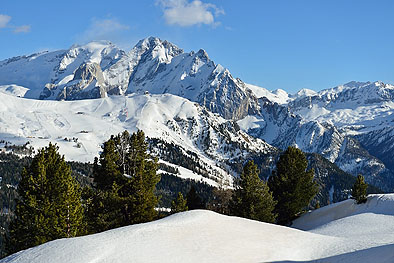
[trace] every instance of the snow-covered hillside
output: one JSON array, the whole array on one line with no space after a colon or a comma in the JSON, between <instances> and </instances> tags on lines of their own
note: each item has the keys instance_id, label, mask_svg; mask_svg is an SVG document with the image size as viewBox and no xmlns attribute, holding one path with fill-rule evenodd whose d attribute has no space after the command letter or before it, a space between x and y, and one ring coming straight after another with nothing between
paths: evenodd
<instances>
[{"instance_id":1,"label":"snow-covered hillside","mask_svg":"<svg viewBox=\"0 0 394 263\"><path fill-rule=\"evenodd\" d=\"M28 142L36 148L46 146L51 141L58 144L61 152L69 160L76 160L86 162L92 162L99 152L104 141L108 140L111 135L119 133L126 129L131 132L141 129L151 138L159 138L168 143L173 143L180 146L185 152L190 151L197 154L199 161L212 167L211 175L231 181L230 170L225 168L223 163L234 158L245 157L249 152L268 153L275 148L261 140L255 139L238 129L235 124L207 111L202 107L183 98L168 94L161 95L137 94L131 94L127 96L113 96L105 98L91 100L61 101L35 100L20 98L6 94L0 92L0 131L1 139L13 143L20 144Z\"/></svg>"},{"instance_id":2,"label":"snow-covered hillside","mask_svg":"<svg viewBox=\"0 0 394 263\"><path fill-rule=\"evenodd\" d=\"M198 210L181 213L153 222L120 228L89 236L52 241L37 247L20 252L2 260L5 263L38 263L55 262L59 263L78 262L84 263L95 262L204 262L290 262L298 261L329 262L372 262L391 263L394 259L394 195L370 195L366 204L355 205L353 199L316 210L298 219L293 225L303 230L280 226L234 217L223 216L210 211Z\"/></svg>"}]
</instances>

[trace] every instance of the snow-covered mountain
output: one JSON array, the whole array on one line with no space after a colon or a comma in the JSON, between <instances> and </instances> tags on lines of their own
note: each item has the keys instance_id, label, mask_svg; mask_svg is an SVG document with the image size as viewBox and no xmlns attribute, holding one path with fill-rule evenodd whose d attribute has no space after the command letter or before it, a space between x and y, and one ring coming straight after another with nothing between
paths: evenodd
<instances>
[{"instance_id":1,"label":"snow-covered mountain","mask_svg":"<svg viewBox=\"0 0 394 263\"><path fill-rule=\"evenodd\" d=\"M101 98L113 95L120 95L124 98L131 94L171 94L199 104L199 112L206 112L210 116L220 115L227 124L214 125L210 123L218 131L234 133L240 126L245 135L261 139L275 147L283 149L290 145L296 145L304 151L319 153L346 171L354 175L361 173L365 176L368 182L373 183L385 190L394 190L394 147L392 141L394 130L394 86L380 82L352 83L317 92L305 88L293 95L281 90L272 91L246 83L232 76L229 70L212 61L204 50L185 52L170 42L152 37L140 41L129 51L124 51L105 41L89 43L81 46L75 45L69 49L12 58L0 62L0 92L21 97L45 100L75 100ZM213 144L203 151L202 138L193 138L193 145L215 159L220 148L220 161L235 158L236 153L226 153L228 148L228 139L218 139L204 128L202 123L198 131L187 137L202 136L213 140ZM186 131L190 126L191 120L179 122L174 114L172 122ZM147 115L145 120L161 119L162 109ZM177 139L177 145L183 145L183 136ZM128 111L129 118L137 112ZM115 112L113 116L120 116L120 112ZM247 147L259 147L250 143ZM168 107L166 103L157 107ZM215 150L207 149L217 145ZM19 129L10 134L19 133Z\"/></svg>"},{"instance_id":2,"label":"snow-covered mountain","mask_svg":"<svg viewBox=\"0 0 394 263\"><path fill-rule=\"evenodd\" d=\"M262 139L279 148L284 148L290 145L295 145L307 152L316 152L321 154L344 170L352 174L362 173L366 178L368 182L375 184L385 190L391 190L394 186L394 164L393 160L394 152L393 140L394 128L394 86L380 82L351 82L344 85L318 92L304 89L292 95L282 92L279 98L276 92L272 92L260 87L252 86L252 91L260 99L261 113L257 116L248 116L239 122L241 127L250 134Z\"/></svg>"},{"instance_id":3,"label":"snow-covered mountain","mask_svg":"<svg viewBox=\"0 0 394 263\"><path fill-rule=\"evenodd\" d=\"M213 112L221 114L226 119L240 118L252 113L256 113L258 109L257 99L241 80L234 78L228 70L210 60L206 52L202 49L197 52L186 53L173 44L154 37L150 37L140 41L130 52L122 51L109 42L93 42L83 46L74 46L67 50L48 52L13 58L0 62L0 85L8 85L15 84L29 89L23 97L46 99L69 100L104 97L108 94L121 95L136 92L150 92L156 94L171 93L201 104Z\"/></svg>"},{"instance_id":4,"label":"snow-covered mountain","mask_svg":"<svg viewBox=\"0 0 394 263\"><path fill-rule=\"evenodd\" d=\"M394 195L370 195L366 204L356 205L354 200L348 200L315 210L302 216L294 222L293 228L259 222L242 218L220 215L210 211L196 210L180 213L153 222L123 227L88 236L56 240L12 255L0 261L6 263L36 263L56 262L60 263L77 262L190 262L315 262L353 262L358 263L371 262L392 263L394 258L394 239L392 233L394 229Z\"/></svg>"}]
</instances>

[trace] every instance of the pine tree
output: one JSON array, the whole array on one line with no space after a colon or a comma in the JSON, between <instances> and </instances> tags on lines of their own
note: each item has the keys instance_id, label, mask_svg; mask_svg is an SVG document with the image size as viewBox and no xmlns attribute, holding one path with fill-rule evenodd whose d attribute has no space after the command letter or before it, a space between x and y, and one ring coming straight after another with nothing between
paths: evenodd
<instances>
[{"instance_id":1,"label":"pine tree","mask_svg":"<svg viewBox=\"0 0 394 263\"><path fill-rule=\"evenodd\" d=\"M220 186L218 188L214 188L212 191L213 197L208 204L208 209L222 214L228 215L230 214L229 207L230 202L233 194L233 190L231 189L225 189L224 187Z\"/></svg>"},{"instance_id":2,"label":"pine tree","mask_svg":"<svg viewBox=\"0 0 394 263\"><path fill-rule=\"evenodd\" d=\"M230 213L236 216L238 216L266 222L275 222L276 215L273 212L276 202L273 198L268 186L267 183L260 179L258 175L259 174L257 166L253 161L249 161L244 167L241 175L238 181L230 203Z\"/></svg>"},{"instance_id":3,"label":"pine tree","mask_svg":"<svg viewBox=\"0 0 394 263\"><path fill-rule=\"evenodd\" d=\"M203 201L199 195L198 195L194 185L192 185L187 195L187 205L189 210L200 209L205 209L205 205Z\"/></svg>"},{"instance_id":4,"label":"pine tree","mask_svg":"<svg viewBox=\"0 0 394 263\"><path fill-rule=\"evenodd\" d=\"M288 224L301 212L303 208L307 207L312 199L318 191L318 186L313 180L314 173L313 169L307 171L307 159L302 151L294 147L288 147L288 149L281 155L272 176L268 179L268 184L273 193L274 199L278 202L274 210L278 215L277 223L282 224Z\"/></svg>"},{"instance_id":5,"label":"pine tree","mask_svg":"<svg viewBox=\"0 0 394 263\"><path fill-rule=\"evenodd\" d=\"M95 158L94 165L94 181L96 184L98 189L103 190L103 191L112 189L113 184L120 181L122 173L121 172L118 164L120 159L116 151L115 139L112 137L108 141L104 143L103 151L100 155L100 160L99 158L100 165L98 164L98 160L99 159Z\"/></svg>"},{"instance_id":6,"label":"pine tree","mask_svg":"<svg viewBox=\"0 0 394 263\"><path fill-rule=\"evenodd\" d=\"M126 131L116 136L112 136L108 141L104 143L103 151L98 161L97 159L94 166L94 180L96 184L96 191L92 200L89 218L92 218L92 223L93 232L101 231L126 225L151 221L158 215L154 207L158 204L158 199L154 192L156 185L160 180L160 176L156 173L158 166L157 159L149 155L147 151L148 147L144 134L141 130L131 135Z\"/></svg>"},{"instance_id":7,"label":"pine tree","mask_svg":"<svg viewBox=\"0 0 394 263\"><path fill-rule=\"evenodd\" d=\"M366 195L368 184L366 183L365 182L364 178L360 173L357 177L356 181L353 186L352 191L352 197L356 200L357 204L365 203L367 200L367 193Z\"/></svg>"},{"instance_id":8,"label":"pine tree","mask_svg":"<svg viewBox=\"0 0 394 263\"><path fill-rule=\"evenodd\" d=\"M66 163L63 156L58 153L58 147L50 143L49 146L39 150L33 159L31 165L23 170L18 187L19 200L18 198L15 214L15 218L10 227L10 233L7 244L8 252L12 253L24 249L41 244L54 239L72 237L80 235L85 233L85 226L83 222L83 208L81 202L81 193L79 185L71 175L71 169Z\"/></svg>"},{"instance_id":9,"label":"pine tree","mask_svg":"<svg viewBox=\"0 0 394 263\"><path fill-rule=\"evenodd\" d=\"M176 199L172 201L171 206L171 213L176 213L186 211L188 210L187 201L179 191Z\"/></svg>"}]
</instances>

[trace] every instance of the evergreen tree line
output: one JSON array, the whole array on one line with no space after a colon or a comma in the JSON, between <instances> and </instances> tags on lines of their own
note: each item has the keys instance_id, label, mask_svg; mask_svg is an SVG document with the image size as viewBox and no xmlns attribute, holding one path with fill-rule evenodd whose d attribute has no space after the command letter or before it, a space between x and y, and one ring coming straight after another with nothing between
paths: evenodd
<instances>
[{"instance_id":1,"label":"evergreen tree line","mask_svg":"<svg viewBox=\"0 0 394 263\"><path fill-rule=\"evenodd\" d=\"M156 185L161 179L157 173L159 160L148 153L148 144L142 131L131 134L125 131L105 141L99 158L95 158L93 166L93 181L90 186L81 187L72 175L70 167L58 152L58 147L52 144L39 150L30 164L23 169L17 190L19 197L16 205L15 216L10 225L9 233L6 239L6 249L9 254L56 239L95 233L122 226L150 221L159 218L157 207L160 198L156 195ZM203 201L193 184L185 197L180 191L171 203L171 212L174 213L193 209L209 209L222 213L273 223L288 224L305 209L318 190L317 184L313 180L313 170L307 170L307 161L304 154L297 148L289 147L280 157L274 172L267 182L259 179L257 166L251 161L247 162L240 177L236 182L234 190L221 187L212 190L213 198L208 202ZM365 201L363 180L357 180L361 186L354 190L361 198L359 202Z\"/></svg>"}]
</instances>

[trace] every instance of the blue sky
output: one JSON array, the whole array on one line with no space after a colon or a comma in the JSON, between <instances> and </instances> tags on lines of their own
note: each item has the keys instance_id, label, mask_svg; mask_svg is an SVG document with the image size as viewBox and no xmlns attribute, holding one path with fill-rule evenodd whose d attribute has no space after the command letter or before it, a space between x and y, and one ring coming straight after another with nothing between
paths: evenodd
<instances>
[{"instance_id":1,"label":"blue sky","mask_svg":"<svg viewBox=\"0 0 394 263\"><path fill-rule=\"evenodd\" d=\"M82 44L92 40L109 40L127 50L132 48L138 40L150 36L156 36L174 43L188 52L202 48L208 52L210 58L228 68L233 75L249 83L259 85L271 90L280 88L292 93L303 88L317 90L328 88L354 80L361 81L371 81L380 80L385 82L394 83L394 20L391 16L394 12L394 1L334 0L321 1L315 0L270 0L241 1L237 0L136 0L121 1L117 0L101 1L77 0L60 1L0 0L0 60L19 55L29 54L44 50L66 49L75 43Z\"/></svg>"}]
</instances>

